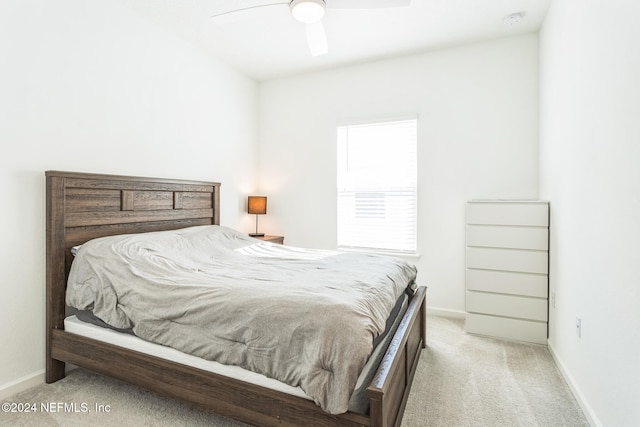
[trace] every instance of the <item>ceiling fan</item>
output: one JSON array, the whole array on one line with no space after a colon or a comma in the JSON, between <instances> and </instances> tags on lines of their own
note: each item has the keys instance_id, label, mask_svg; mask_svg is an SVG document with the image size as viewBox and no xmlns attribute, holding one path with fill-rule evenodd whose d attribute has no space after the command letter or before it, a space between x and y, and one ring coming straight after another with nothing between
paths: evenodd
<instances>
[{"instance_id":1,"label":"ceiling fan","mask_svg":"<svg viewBox=\"0 0 640 427\"><path fill-rule=\"evenodd\" d=\"M215 22L222 23L233 20L232 15L237 15L243 11L266 7L287 5L291 14L295 20L305 25L307 40L312 56L325 55L328 51L327 39L322 22L326 8L347 9L367 9L409 6L411 0L226 0L217 2L217 9L211 17Z\"/></svg>"}]
</instances>

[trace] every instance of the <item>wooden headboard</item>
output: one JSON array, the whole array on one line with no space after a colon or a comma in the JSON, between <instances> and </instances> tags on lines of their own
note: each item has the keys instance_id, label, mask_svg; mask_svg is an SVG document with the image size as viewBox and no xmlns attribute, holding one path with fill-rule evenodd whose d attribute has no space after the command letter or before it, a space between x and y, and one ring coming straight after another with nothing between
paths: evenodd
<instances>
[{"instance_id":1,"label":"wooden headboard","mask_svg":"<svg viewBox=\"0 0 640 427\"><path fill-rule=\"evenodd\" d=\"M72 259L71 248L94 238L112 235L168 230L200 225L220 225L219 207L220 183L167 179L52 171L46 171L46 274L47 342L51 339L52 329L63 329L65 310L65 292L67 279ZM51 346L47 343L47 352Z\"/></svg>"}]
</instances>

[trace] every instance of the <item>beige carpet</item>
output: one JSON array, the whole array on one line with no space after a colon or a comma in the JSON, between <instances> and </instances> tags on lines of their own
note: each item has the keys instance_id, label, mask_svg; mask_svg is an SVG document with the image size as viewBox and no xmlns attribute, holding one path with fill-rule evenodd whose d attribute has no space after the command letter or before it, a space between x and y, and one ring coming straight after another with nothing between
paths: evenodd
<instances>
[{"instance_id":1,"label":"beige carpet","mask_svg":"<svg viewBox=\"0 0 640 427\"><path fill-rule=\"evenodd\" d=\"M462 320L435 316L428 316L428 346L422 355L403 421L403 427L514 426L589 426L554 363L547 347L471 336L464 333ZM35 404L36 412L22 413L0 412L0 426L194 426L239 427L243 424L221 418L171 399L164 398L130 385L77 368L64 379L49 385L43 384L14 396L7 401L19 404L26 410L26 404ZM43 403L49 406L49 411L40 411Z\"/></svg>"},{"instance_id":2,"label":"beige carpet","mask_svg":"<svg viewBox=\"0 0 640 427\"><path fill-rule=\"evenodd\" d=\"M422 355L403 421L404 427L439 426L474 427L517 426L565 427L589 425L557 367L547 347L475 336L464 333L464 320L428 316L427 347Z\"/></svg>"}]
</instances>

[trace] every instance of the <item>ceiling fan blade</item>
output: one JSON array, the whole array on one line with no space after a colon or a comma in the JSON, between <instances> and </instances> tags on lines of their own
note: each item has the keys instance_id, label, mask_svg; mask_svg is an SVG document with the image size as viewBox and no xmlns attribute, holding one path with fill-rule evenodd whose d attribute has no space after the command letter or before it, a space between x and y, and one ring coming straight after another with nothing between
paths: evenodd
<instances>
[{"instance_id":1,"label":"ceiling fan blade","mask_svg":"<svg viewBox=\"0 0 640 427\"><path fill-rule=\"evenodd\" d=\"M379 8L402 7L410 6L411 0L325 0L327 8L357 9L370 9Z\"/></svg>"},{"instance_id":2,"label":"ceiling fan blade","mask_svg":"<svg viewBox=\"0 0 640 427\"><path fill-rule=\"evenodd\" d=\"M316 22L305 25L306 32L308 45L311 52L312 56L320 56L328 53L328 47L327 40L326 36L322 22Z\"/></svg>"},{"instance_id":3,"label":"ceiling fan blade","mask_svg":"<svg viewBox=\"0 0 640 427\"><path fill-rule=\"evenodd\" d=\"M291 2L288 0L232 0L216 2L217 6L210 17L216 24L221 24L241 21L253 16L255 11L262 8L278 5L287 5Z\"/></svg>"}]
</instances>

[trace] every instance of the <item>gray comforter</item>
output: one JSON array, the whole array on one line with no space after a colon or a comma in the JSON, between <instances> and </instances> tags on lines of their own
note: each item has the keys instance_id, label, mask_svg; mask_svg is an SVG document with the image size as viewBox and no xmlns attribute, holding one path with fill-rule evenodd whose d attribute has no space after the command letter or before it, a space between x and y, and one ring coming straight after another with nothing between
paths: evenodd
<instances>
[{"instance_id":1,"label":"gray comforter","mask_svg":"<svg viewBox=\"0 0 640 427\"><path fill-rule=\"evenodd\" d=\"M384 330L385 322L397 299L416 275L416 268L396 258L350 253L302 249L261 242L228 228L217 226L205 226L172 231L116 236L92 240L79 249L72 265L67 288L67 304L76 308L92 310L97 317L116 328L131 328L140 338L207 359L252 370L293 386L298 386L327 412L335 414L345 412L359 374L372 350L372 340Z\"/></svg>"}]
</instances>

